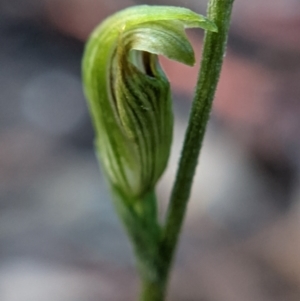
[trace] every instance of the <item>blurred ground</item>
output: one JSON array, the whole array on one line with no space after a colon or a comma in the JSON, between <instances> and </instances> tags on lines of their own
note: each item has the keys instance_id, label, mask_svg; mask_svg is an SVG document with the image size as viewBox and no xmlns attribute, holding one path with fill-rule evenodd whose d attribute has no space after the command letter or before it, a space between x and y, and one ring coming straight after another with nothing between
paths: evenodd
<instances>
[{"instance_id":1,"label":"blurred ground","mask_svg":"<svg viewBox=\"0 0 300 301\"><path fill-rule=\"evenodd\" d=\"M93 152L93 135L81 87L80 66L84 43L91 30L106 16L119 9L143 1L59 0L0 0L0 239L0 301L103 301L134 300L138 286L130 247L113 210L103 177L100 173ZM236 0L228 50L209 128L201 157L185 227L170 288L170 301L292 301L300 300L300 182L299 178L300 164L300 87L300 4L299 0L257 1ZM173 179L189 110L190 101L196 79L197 68L190 68L162 59L162 63L171 80L174 91L174 102L176 117L173 151L168 170L161 181L158 191L163 212ZM146 3L184 5L204 14L207 1L184 0L147 1ZM199 59L202 36L198 31L189 31Z\"/></svg>"}]
</instances>

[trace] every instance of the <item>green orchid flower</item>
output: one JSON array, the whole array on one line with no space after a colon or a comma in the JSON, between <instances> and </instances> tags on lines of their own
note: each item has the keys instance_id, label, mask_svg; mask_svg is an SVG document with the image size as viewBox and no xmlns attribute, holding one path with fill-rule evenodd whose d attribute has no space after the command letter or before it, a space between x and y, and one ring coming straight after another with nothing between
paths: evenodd
<instances>
[{"instance_id":1,"label":"green orchid flower","mask_svg":"<svg viewBox=\"0 0 300 301\"><path fill-rule=\"evenodd\" d=\"M195 61L193 49L185 34L185 28L200 27L210 31L217 31L216 26L208 19L185 8L143 5L128 8L115 14L108 18L94 30L90 37L85 50L83 62L83 74L84 88L95 129L97 154L111 185L116 188L129 198L134 199L141 198L153 189L166 167L168 161L172 139L173 119L170 85L158 61L158 55L163 55L170 59L192 66Z\"/></svg>"}]
</instances>

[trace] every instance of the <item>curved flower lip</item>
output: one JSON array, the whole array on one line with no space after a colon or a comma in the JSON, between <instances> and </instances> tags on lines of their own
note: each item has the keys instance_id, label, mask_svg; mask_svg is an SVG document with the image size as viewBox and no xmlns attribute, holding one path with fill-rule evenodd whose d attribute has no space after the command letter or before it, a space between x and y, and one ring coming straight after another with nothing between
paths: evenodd
<instances>
[{"instance_id":1,"label":"curved flower lip","mask_svg":"<svg viewBox=\"0 0 300 301\"><path fill-rule=\"evenodd\" d=\"M142 5L128 8L111 16L98 26L92 34L86 46L83 62L83 76L85 92L88 102L96 133L97 151L101 162L112 186L116 187L131 197L138 197L152 190L166 167L171 147L173 126L173 117L170 86L168 81L158 62L157 55L163 55L169 58L192 66L195 60L193 49L183 29L193 27L200 27L210 30L216 31L215 25L204 17L184 8Z\"/></svg>"}]
</instances>

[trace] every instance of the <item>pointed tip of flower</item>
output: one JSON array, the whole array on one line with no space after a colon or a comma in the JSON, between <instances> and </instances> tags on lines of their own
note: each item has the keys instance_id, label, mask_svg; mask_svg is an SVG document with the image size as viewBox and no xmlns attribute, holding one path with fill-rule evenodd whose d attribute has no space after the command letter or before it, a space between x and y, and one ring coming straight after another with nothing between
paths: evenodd
<instances>
[{"instance_id":1,"label":"pointed tip of flower","mask_svg":"<svg viewBox=\"0 0 300 301\"><path fill-rule=\"evenodd\" d=\"M216 24L211 20L201 15L197 15L197 20L195 20L196 25L197 25L196 27L202 28L209 31L214 32L218 32L218 28ZM190 26L193 27L195 26Z\"/></svg>"},{"instance_id":2,"label":"pointed tip of flower","mask_svg":"<svg viewBox=\"0 0 300 301\"><path fill-rule=\"evenodd\" d=\"M209 26L208 30L213 31L211 32L216 32L216 33L218 32L218 28L216 24L212 21L208 19L207 20L207 26Z\"/></svg>"}]
</instances>

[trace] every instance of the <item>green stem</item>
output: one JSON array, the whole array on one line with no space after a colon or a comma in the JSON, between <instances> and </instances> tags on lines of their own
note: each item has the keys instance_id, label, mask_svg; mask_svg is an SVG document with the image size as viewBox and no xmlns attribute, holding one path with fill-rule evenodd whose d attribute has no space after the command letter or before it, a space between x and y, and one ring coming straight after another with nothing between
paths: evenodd
<instances>
[{"instance_id":1,"label":"green stem","mask_svg":"<svg viewBox=\"0 0 300 301\"><path fill-rule=\"evenodd\" d=\"M140 301L164 301L165 299L165 282L155 281L150 281L147 279L143 279L142 284L142 289L140 297Z\"/></svg>"},{"instance_id":2,"label":"green stem","mask_svg":"<svg viewBox=\"0 0 300 301\"><path fill-rule=\"evenodd\" d=\"M164 265L161 260L161 257L159 253L159 248L161 237L161 228L157 219L157 215L156 204L157 204L155 192L152 191L142 197L141 199L131 200L118 189L116 187L112 187L112 191L114 196L113 200L114 200L115 207L131 240L135 254L137 267L142 284L142 288L140 298L141 301L163 301L165 293L165 278L160 276L164 274Z\"/></svg>"},{"instance_id":3,"label":"green stem","mask_svg":"<svg viewBox=\"0 0 300 301\"><path fill-rule=\"evenodd\" d=\"M207 17L216 23L218 29L217 33L206 31L203 50L201 68L198 79L196 90L181 156L175 182L172 191L164 228L161 246L161 255L164 256L164 263L166 271L165 277L168 278L168 272L170 268L181 229L188 201L201 147L211 110L212 104L220 74L221 68L226 47L228 33L232 8L234 0L209 0Z\"/></svg>"}]
</instances>

